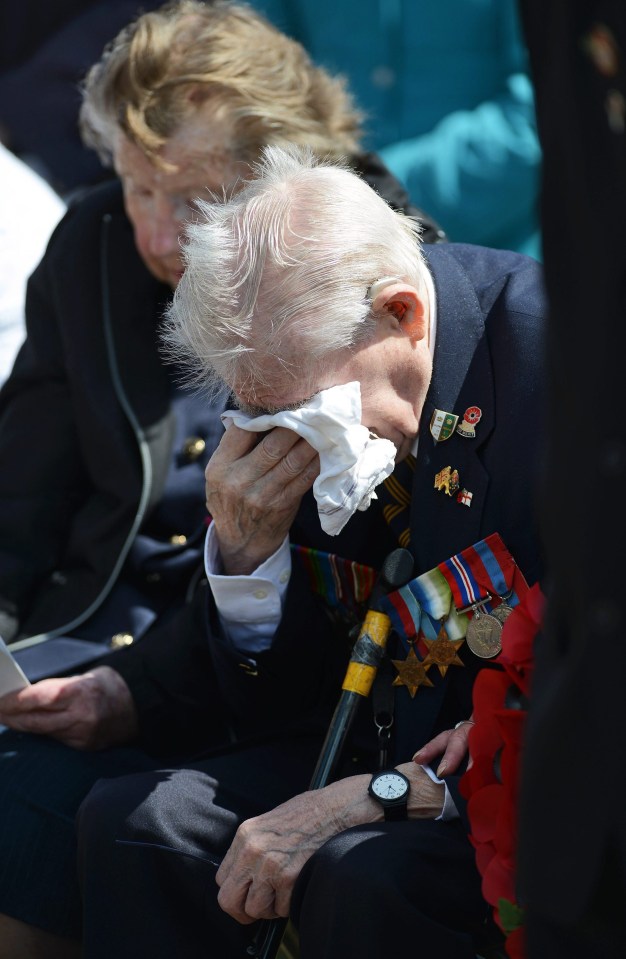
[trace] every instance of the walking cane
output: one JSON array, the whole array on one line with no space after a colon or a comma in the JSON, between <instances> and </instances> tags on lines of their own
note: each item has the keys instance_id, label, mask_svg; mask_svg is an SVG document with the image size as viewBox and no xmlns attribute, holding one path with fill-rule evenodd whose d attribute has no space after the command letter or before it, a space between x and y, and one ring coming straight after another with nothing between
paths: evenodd
<instances>
[{"instance_id":1,"label":"walking cane","mask_svg":"<svg viewBox=\"0 0 626 959\"><path fill-rule=\"evenodd\" d=\"M320 789L327 785L334 771L348 732L361 699L369 695L379 665L384 655L391 624L389 617L377 609L381 597L405 584L412 578L414 561L411 552L399 547L386 557L370 598L369 607L352 651L339 700L332 719L310 783L310 790ZM256 959L275 959L287 922L285 918L261 921L254 941L246 952Z\"/></svg>"}]
</instances>

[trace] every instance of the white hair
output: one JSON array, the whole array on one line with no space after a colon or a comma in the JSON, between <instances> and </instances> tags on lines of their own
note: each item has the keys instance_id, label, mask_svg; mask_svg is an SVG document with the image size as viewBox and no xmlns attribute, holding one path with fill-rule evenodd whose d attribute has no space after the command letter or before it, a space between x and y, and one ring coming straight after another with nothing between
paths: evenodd
<instances>
[{"instance_id":1,"label":"white hair","mask_svg":"<svg viewBox=\"0 0 626 959\"><path fill-rule=\"evenodd\" d=\"M267 147L249 182L227 203L198 201L199 221L187 226L184 250L186 268L165 319L163 336L166 352L189 369L191 381L202 386L227 385L252 395L258 387L275 386L287 378L311 384L321 368L331 362L331 355L366 341L373 335L377 318L372 311L369 287L381 278L392 275L415 286L422 295L425 266L420 250L418 222L391 209L364 181L338 164L316 159L309 149Z\"/></svg>"}]
</instances>

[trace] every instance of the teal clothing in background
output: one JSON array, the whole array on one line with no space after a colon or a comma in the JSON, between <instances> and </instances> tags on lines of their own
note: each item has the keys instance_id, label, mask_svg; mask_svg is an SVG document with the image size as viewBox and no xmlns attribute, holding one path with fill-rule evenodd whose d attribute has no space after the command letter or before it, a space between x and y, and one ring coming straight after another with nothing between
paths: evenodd
<instances>
[{"instance_id":1,"label":"teal clothing in background","mask_svg":"<svg viewBox=\"0 0 626 959\"><path fill-rule=\"evenodd\" d=\"M536 132L533 95L515 0L255 0L255 6L280 28L303 43L316 62L346 77L359 106L365 113L366 146L377 150L391 171L405 184L413 201L440 222L452 241L463 241L539 255L538 194L541 155Z\"/></svg>"}]
</instances>

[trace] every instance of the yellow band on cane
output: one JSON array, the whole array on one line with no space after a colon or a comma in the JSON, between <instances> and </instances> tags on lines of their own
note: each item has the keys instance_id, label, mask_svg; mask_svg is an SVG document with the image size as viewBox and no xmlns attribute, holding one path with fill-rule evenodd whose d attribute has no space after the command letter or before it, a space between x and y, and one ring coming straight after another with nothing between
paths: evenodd
<instances>
[{"instance_id":1,"label":"yellow band on cane","mask_svg":"<svg viewBox=\"0 0 626 959\"><path fill-rule=\"evenodd\" d=\"M353 692L365 697L369 695L376 673L376 668L366 664L350 662L348 666L342 686L343 691Z\"/></svg>"},{"instance_id":2,"label":"yellow band on cane","mask_svg":"<svg viewBox=\"0 0 626 959\"><path fill-rule=\"evenodd\" d=\"M360 632L360 636L367 633L374 643L384 648L386 644L391 625L390 618L384 613L372 610L368 610Z\"/></svg>"}]
</instances>

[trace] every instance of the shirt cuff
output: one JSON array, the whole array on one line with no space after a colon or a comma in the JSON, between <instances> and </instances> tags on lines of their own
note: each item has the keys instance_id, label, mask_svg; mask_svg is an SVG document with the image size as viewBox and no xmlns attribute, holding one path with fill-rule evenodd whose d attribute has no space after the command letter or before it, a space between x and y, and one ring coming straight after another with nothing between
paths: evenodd
<instances>
[{"instance_id":1,"label":"shirt cuff","mask_svg":"<svg viewBox=\"0 0 626 959\"><path fill-rule=\"evenodd\" d=\"M447 784L444 779L439 779L429 766L424 765L420 766L433 782L444 785L445 792L443 808L441 812L435 819L444 821L459 818L459 814L453 799L449 791Z\"/></svg>"},{"instance_id":2,"label":"shirt cuff","mask_svg":"<svg viewBox=\"0 0 626 959\"><path fill-rule=\"evenodd\" d=\"M237 651L247 656L252 656L270 648L275 633L281 620L284 601L291 573L291 559L288 536L278 550L249 575L223 575L220 571L222 567L215 527L209 526L205 546L205 568L209 585L213 594L221 624L225 634Z\"/></svg>"}]
</instances>

